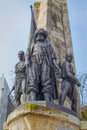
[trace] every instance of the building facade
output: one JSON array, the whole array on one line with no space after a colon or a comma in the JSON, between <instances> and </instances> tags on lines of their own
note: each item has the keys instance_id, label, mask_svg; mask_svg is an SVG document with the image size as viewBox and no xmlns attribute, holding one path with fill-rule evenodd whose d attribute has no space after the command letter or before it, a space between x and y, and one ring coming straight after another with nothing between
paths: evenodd
<instances>
[{"instance_id":1,"label":"building facade","mask_svg":"<svg viewBox=\"0 0 87 130\"><path fill-rule=\"evenodd\" d=\"M10 90L7 83L6 79L3 77L1 77L0 80L0 130L3 130L3 124L6 120L7 119L7 115L14 109L13 100L12 102L13 99L11 94L8 98L8 96L10 92Z\"/></svg>"}]
</instances>

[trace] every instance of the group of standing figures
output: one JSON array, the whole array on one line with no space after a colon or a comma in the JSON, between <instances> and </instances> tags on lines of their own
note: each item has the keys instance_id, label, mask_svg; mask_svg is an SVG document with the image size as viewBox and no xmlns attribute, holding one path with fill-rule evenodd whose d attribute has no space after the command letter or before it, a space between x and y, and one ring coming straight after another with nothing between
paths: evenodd
<instances>
[{"instance_id":1,"label":"group of standing figures","mask_svg":"<svg viewBox=\"0 0 87 130\"><path fill-rule=\"evenodd\" d=\"M15 69L15 82L13 87L14 91L15 99L18 107L21 103L21 101L20 99L22 94L22 99L23 97L24 101L38 101L44 100L48 102L53 102L54 99L58 99L58 96L59 98L59 104L63 106L67 95L70 99L71 99L72 103L71 107L73 111L77 112L77 102L76 89L75 85L81 86L80 85L80 84L76 77L75 76L71 62L73 57L72 58L72 54L67 54L66 56L66 60L59 68L59 66L58 60L52 46L47 40L47 31L41 28L41 29L36 30L34 36L33 41L27 49L27 51L25 55L23 51L19 51L18 55L19 59L19 62L16 64ZM58 74L57 76L59 76L59 69L60 67L61 71L61 75L60 78L62 78L61 89L62 90L60 96L59 97L58 92L56 82L56 74Z\"/></svg>"}]
</instances>

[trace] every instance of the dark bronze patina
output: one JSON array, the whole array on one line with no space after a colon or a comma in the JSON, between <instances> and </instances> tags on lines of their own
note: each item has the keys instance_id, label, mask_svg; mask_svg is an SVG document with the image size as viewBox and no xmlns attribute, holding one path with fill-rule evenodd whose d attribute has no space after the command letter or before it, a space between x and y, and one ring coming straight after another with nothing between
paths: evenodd
<instances>
[{"instance_id":1,"label":"dark bronze patina","mask_svg":"<svg viewBox=\"0 0 87 130\"><path fill-rule=\"evenodd\" d=\"M26 65L28 73L27 77L28 81L27 79L28 86L26 90L29 97L29 100L33 101L38 100L45 100L49 102L56 98L57 98L57 91L55 75L55 68L58 69L57 59L55 53L51 44L46 40L47 38L47 31L42 28L35 31L34 37L35 39L35 43L34 41L28 49L27 47L26 60Z\"/></svg>"},{"instance_id":2,"label":"dark bronze patina","mask_svg":"<svg viewBox=\"0 0 87 130\"><path fill-rule=\"evenodd\" d=\"M14 91L15 101L16 99L16 104L18 107L21 103L20 99L22 94L23 94L23 97L25 97L25 93L26 83L26 69L24 56L24 52L23 51L19 51L18 56L20 61L15 65L15 76L16 74L15 78L15 82L13 87Z\"/></svg>"},{"instance_id":3,"label":"dark bronze patina","mask_svg":"<svg viewBox=\"0 0 87 130\"><path fill-rule=\"evenodd\" d=\"M67 95L71 100L72 102L71 106L71 109L76 112L77 112L77 99L76 86L74 85L80 86L80 82L78 80L75 76L74 71L73 73L73 68L71 62L73 57L72 54L67 54L66 57L66 61L62 64L61 69L62 84L61 87L62 87L62 91L60 97L60 105L64 105L64 103Z\"/></svg>"}]
</instances>

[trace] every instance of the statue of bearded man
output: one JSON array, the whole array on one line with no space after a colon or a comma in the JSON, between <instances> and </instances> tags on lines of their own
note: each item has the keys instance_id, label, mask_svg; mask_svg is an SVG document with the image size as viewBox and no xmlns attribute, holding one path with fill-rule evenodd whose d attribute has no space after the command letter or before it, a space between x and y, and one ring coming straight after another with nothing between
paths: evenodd
<instances>
[{"instance_id":1,"label":"statue of bearded man","mask_svg":"<svg viewBox=\"0 0 87 130\"><path fill-rule=\"evenodd\" d=\"M26 90L29 97L28 101L29 100L31 101L42 100L46 100L48 102L54 101L53 100L58 98L56 82L55 73L55 69L56 69L60 68L58 66L57 58L52 46L46 39L47 39L47 31L42 28L37 30L36 31L34 35L35 41L35 43L34 41L28 49L27 47L26 59L25 57L26 61L27 73L28 85Z\"/></svg>"}]
</instances>

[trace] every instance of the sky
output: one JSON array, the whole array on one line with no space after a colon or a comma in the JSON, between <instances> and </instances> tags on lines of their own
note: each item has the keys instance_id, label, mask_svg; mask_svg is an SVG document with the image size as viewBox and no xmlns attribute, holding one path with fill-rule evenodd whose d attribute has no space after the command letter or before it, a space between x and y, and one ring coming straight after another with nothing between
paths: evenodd
<instances>
[{"instance_id":1,"label":"sky","mask_svg":"<svg viewBox=\"0 0 87 130\"><path fill-rule=\"evenodd\" d=\"M86 60L87 52L87 35L86 37L87 31L87 0L67 0L68 4L69 16L70 22L70 26L72 34L72 39L74 54L76 67L77 73L81 72L83 73L87 72L87 58Z\"/></svg>"},{"instance_id":2,"label":"sky","mask_svg":"<svg viewBox=\"0 0 87 130\"><path fill-rule=\"evenodd\" d=\"M28 42L29 33L31 16L30 7L31 3L33 6L34 1L39 1L37 0L0 0L0 77L4 76L6 79L11 89L12 85L12 80L14 77L14 73L13 75L15 65L18 61L18 57L17 55L19 50L27 51L26 50ZM72 35L72 39L74 55L75 60L76 68L77 73L82 72L87 72L87 62L86 58L87 54L87 38L86 34L87 30L87 10L86 5L87 7L87 0L67 0L69 13L70 26Z\"/></svg>"}]
</instances>

